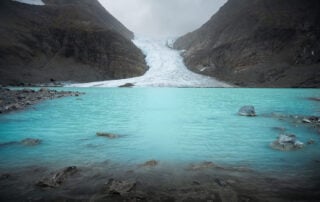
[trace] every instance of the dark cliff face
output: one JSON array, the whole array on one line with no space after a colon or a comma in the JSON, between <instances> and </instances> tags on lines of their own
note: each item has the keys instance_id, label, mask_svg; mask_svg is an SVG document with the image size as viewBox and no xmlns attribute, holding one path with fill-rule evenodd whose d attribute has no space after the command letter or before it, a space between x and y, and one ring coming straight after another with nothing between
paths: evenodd
<instances>
[{"instance_id":1,"label":"dark cliff face","mask_svg":"<svg viewBox=\"0 0 320 202\"><path fill-rule=\"evenodd\" d=\"M178 49L182 49L186 50L183 54L187 66L192 70L196 72L217 77L221 79L241 86L260 87L320 87L320 2L317 0L240 0L229 0L210 20L199 29L180 38L175 42L174 47Z\"/></svg>"},{"instance_id":2,"label":"dark cliff face","mask_svg":"<svg viewBox=\"0 0 320 202\"><path fill-rule=\"evenodd\" d=\"M45 0L46 6L34 6L7 0L0 2L0 84L36 83L46 83L53 80L58 81L91 82L91 81L126 78L137 76L144 74L147 69L143 53L130 41L133 37L133 33L128 30L118 21L112 16L95 0Z\"/></svg>"}]
</instances>

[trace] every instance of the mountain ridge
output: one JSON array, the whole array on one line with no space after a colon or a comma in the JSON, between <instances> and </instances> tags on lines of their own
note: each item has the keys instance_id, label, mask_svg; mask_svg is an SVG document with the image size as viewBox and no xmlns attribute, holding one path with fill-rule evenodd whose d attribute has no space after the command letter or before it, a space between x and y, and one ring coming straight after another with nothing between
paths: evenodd
<instances>
[{"instance_id":1,"label":"mountain ridge","mask_svg":"<svg viewBox=\"0 0 320 202\"><path fill-rule=\"evenodd\" d=\"M317 42L320 38L320 3L314 0L306 2L301 0L284 0L280 2L275 0L229 0L211 19L198 29L177 39L174 45L175 49L186 50L183 54L185 62L189 69L198 73L213 76L236 85L248 87L320 87L320 46Z\"/></svg>"},{"instance_id":2,"label":"mountain ridge","mask_svg":"<svg viewBox=\"0 0 320 202\"><path fill-rule=\"evenodd\" d=\"M103 8L97 0L45 0L45 6L35 6L7 0L1 2L0 15L0 83L6 85L16 85L22 83L47 83L53 81L64 81L85 82L101 80L118 79L143 75L148 68L144 60L145 55L130 41L134 37L133 33L126 28Z\"/></svg>"}]
</instances>

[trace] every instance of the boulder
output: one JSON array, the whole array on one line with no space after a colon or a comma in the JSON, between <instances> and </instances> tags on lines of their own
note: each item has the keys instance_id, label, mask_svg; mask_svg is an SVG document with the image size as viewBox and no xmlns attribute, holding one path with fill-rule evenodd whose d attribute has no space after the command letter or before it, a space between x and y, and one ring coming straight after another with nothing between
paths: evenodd
<instances>
[{"instance_id":1,"label":"boulder","mask_svg":"<svg viewBox=\"0 0 320 202\"><path fill-rule=\"evenodd\" d=\"M61 184L67 180L67 178L68 178L78 172L78 168L75 166L69 166L71 167L67 167L55 173L50 177L45 178L36 183L37 186L44 188L48 187L51 188L55 188L61 186Z\"/></svg>"},{"instance_id":2,"label":"boulder","mask_svg":"<svg viewBox=\"0 0 320 202\"><path fill-rule=\"evenodd\" d=\"M244 116L256 116L256 114L254 106L245 106L241 107L238 113L239 115Z\"/></svg>"},{"instance_id":3,"label":"boulder","mask_svg":"<svg viewBox=\"0 0 320 202\"><path fill-rule=\"evenodd\" d=\"M39 139L27 138L25 139L20 142L22 145L29 146L35 146L40 144L41 142L41 140Z\"/></svg>"},{"instance_id":4,"label":"boulder","mask_svg":"<svg viewBox=\"0 0 320 202\"><path fill-rule=\"evenodd\" d=\"M120 181L112 179L110 179L107 184L106 191L108 194L123 195L127 194L132 191L135 187L136 186L136 182L134 181Z\"/></svg>"},{"instance_id":5,"label":"boulder","mask_svg":"<svg viewBox=\"0 0 320 202\"><path fill-rule=\"evenodd\" d=\"M96 135L102 137L106 137L110 139L114 139L120 137L118 135L104 132L97 132Z\"/></svg>"},{"instance_id":6,"label":"boulder","mask_svg":"<svg viewBox=\"0 0 320 202\"><path fill-rule=\"evenodd\" d=\"M123 85L118 86L121 88L129 88L134 87L134 84L130 83L127 83Z\"/></svg>"},{"instance_id":7,"label":"boulder","mask_svg":"<svg viewBox=\"0 0 320 202\"><path fill-rule=\"evenodd\" d=\"M274 149L282 151L289 151L302 149L304 146L304 144L296 139L296 136L292 134L280 134L276 141L272 142L270 146Z\"/></svg>"}]
</instances>

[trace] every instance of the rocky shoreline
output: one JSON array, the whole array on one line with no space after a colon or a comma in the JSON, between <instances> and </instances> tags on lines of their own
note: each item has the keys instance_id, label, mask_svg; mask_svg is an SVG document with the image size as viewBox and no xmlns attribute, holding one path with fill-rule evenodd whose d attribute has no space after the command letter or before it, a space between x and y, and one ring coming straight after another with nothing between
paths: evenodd
<instances>
[{"instance_id":1,"label":"rocky shoreline","mask_svg":"<svg viewBox=\"0 0 320 202\"><path fill-rule=\"evenodd\" d=\"M265 201L313 201L320 200L320 193L318 187L319 177L313 177L313 179L305 179L301 177L289 178L281 178L253 171L248 171L228 169L228 167L218 166L211 162L205 162L191 165L193 169L185 169L176 166L171 167L160 162L154 164L155 160L151 160L139 165L119 165L108 162L99 163L86 167L70 166L62 168L52 168L36 166L17 170L12 170L0 174L0 200L7 201L126 201L198 201L231 202L244 201L248 202Z\"/></svg>"},{"instance_id":2,"label":"rocky shoreline","mask_svg":"<svg viewBox=\"0 0 320 202\"><path fill-rule=\"evenodd\" d=\"M85 94L81 92L63 91L51 90L47 88L42 88L38 90L29 89L17 90L12 90L8 88L2 88L1 86L0 91L0 114L2 114L14 111L21 110L38 103L46 100L50 100L58 98L66 97L71 96L79 96Z\"/></svg>"}]
</instances>

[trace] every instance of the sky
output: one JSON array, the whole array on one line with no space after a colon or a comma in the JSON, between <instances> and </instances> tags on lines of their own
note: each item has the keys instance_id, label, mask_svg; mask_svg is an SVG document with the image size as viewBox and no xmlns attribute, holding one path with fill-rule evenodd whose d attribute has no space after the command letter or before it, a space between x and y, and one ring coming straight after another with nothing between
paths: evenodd
<instances>
[{"instance_id":1,"label":"sky","mask_svg":"<svg viewBox=\"0 0 320 202\"><path fill-rule=\"evenodd\" d=\"M99 0L100 3L116 18L129 29L135 33L155 37L165 37L172 36L170 37L180 36L185 34L198 28L211 18L212 15L219 10L219 8L228 0Z\"/></svg>"}]
</instances>

